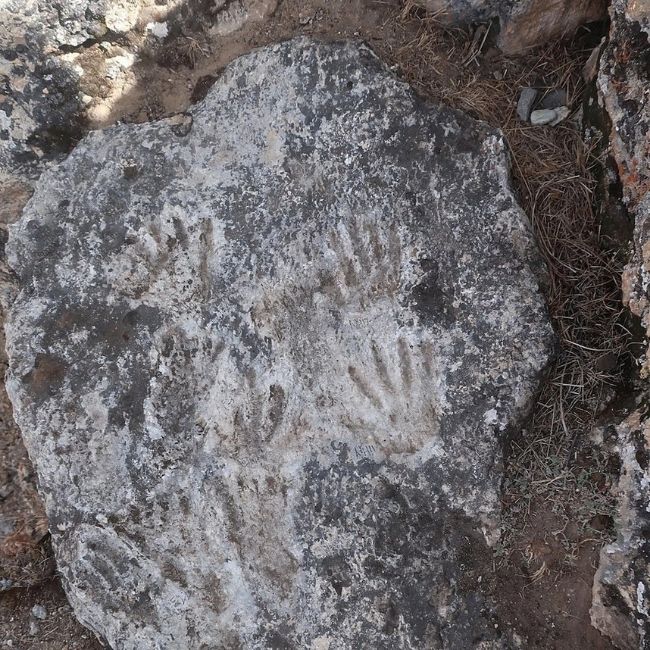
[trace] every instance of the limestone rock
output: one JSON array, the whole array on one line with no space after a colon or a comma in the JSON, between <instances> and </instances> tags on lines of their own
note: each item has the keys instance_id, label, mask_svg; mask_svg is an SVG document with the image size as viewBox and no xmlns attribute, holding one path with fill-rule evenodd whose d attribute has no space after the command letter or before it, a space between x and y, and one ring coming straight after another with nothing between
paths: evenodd
<instances>
[{"instance_id":1,"label":"limestone rock","mask_svg":"<svg viewBox=\"0 0 650 650\"><path fill-rule=\"evenodd\" d=\"M612 640L615 646L623 650L644 650L650 646L650 551L648 547L650 530L650 421L635 412L617 427L617 447L621 463L616 524L617 536L616 540L602 549L599 567L594 578L591 618L593 625Z\"/></svg>"},{"instance_id":2,"label":"limestone rock","mask_svg":"<svg viewBox=\"0 0 650 650\"><path fill-rule=\"evenodd\" d=\"M78 618L116 648L290 648L503 647L507 644L479 578L492 568L488 544L498 535L502 445L505 433L522 420L551 352L553 336L533 269L541 267L525 216L511 194L503 135L451 109L425 105L363 46L295 40L243 56L228 67L204 100L181 118L90 133L61 165L45 172L19 222L12 227L7 253L22 286L7 323L10 394L44 494L60 571Z\"/></svg>"},{"instance_id":3,"label":"limestone rock","mask_svg":"<svg viewBox=\"0 0 650 650\"><path fill-rule=\"evenodd\" d=\"M584 24L605 19L607 14L607 0L514 0L508 4L499 1L500 8L501 30L499 36L499 47L505 52L511 54L521 53L530 48L554 40L572 36L579 27Z\"/></svg>"},{"instance_id":4,"label":"limestone rock","mask_svg":"<svg viewBox=\"0 0 650 650\"><path fill-rule=\"evenodd\" d=\"M4 185L15 182L17 174L21 179L37 177L46 161L60 159L75 144L88 125L104 124L112 106L135 85L132 68L146 43L149 56L162 47L165 34L178 35L199 25L214 35L235 31L249 21L258 21L272 13L278 0L221 0L211 3L176 0L55 0L0 0L0 131L0 192Z\"/></svg>"},{"instance_id":5,"label":"limestone rock","mask_svg":"<svg viewBox=\"0 0 650 650\"><path fill-rule=\"evenodd\" d=\"M605 19L607 11L607 0L417 0L418 4L436 15L438 19L449 24L467 25L473 23L481 23L498 17L500 23L499 46L507 54L517 54L552 40L572 35L578 27L586 23Z\"/></svg>"},{"instance_id":6,"label":"limestone rock","mask_svg":"<svg viewBox=\"0 0 650 650\"><path fill-rule=\"evenodd\" d=\"M633 314L637 315L650 336L650 106L648 96L649 79L648 58L650 31L650 0L614 0L610 8L611 22L609 41L602 54L598 79L599 99L611 126L609 137L609 152L616 166L627 214L633 221L633 253L623 275L623 299ZM618 489L617 537L615 542L602 550L599 568L594 580L594 598L591 614L593 625L610 637L618 648L633 649L650 647L650 618L648 614L650 582L650 550L647 543L650 530L650 426L643 408L639 408L617 427L621 474ZM646 344L646 353L640 360L642 378L650 376L650 353Z\"/></svg>"},{"instance_id":7,"label":"limestone rock","mask_svg":"<svg viewBox=\"0 0 650 650\"><path fill-rule=\"evenodd\" d=\"M628 213L634 222L634 251L623 277L623 299L633 313L638 316L650 337L650 111L648 53L650 49L650 0L638 0L634 2L615 0L610 8L611 18L610 40L603 53L598 81L601 103L611 123L611 130L609 134L610 152L615 162L623 192L623 199ZM650 350L642 364L642 375L650 376Z\"/></svg>"}]
</instances>

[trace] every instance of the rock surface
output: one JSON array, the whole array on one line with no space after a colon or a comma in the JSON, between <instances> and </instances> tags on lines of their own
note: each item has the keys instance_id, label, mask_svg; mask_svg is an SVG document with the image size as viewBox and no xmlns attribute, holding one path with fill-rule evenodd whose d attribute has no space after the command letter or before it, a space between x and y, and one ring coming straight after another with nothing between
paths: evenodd
<instances>
[{"instance_id":1,"label":"rock surface","mask_svg":"<svg viewBox=\"0 0 650 650\"><path fill-rule=\"evenodd\" d=\"M4 252L7 225L17 219L33 190L33 184L45 166L63 158L83 133L92 103L106 93L115 79L108 78L97 52L101 51L107 59L116 52L115 39L132 45L133 29L142 3L120 1L56 0L41 3L35 0L0 0L0 292L9 303L15 289L14 277L7 267ZM41 581L51 562L43 562L43 552L40 543L47 533L47 522L42 504L36 490L34 473L14 422L3 382L0 382L0 503L2 525L0 529L0 590ZM3 334L0 338L0 367L3 377L6 360ZM128 48L119 46L119 53L124 55Z\"/></svg>"},{"instance_id":2,"label":"rock surface","mask_svg":"<svg viewBox=\"0 0 650 650\"><path fill-rule=\"evenodd\" d=\"M650 422L637 411L617 427L617 450L621 463L616 524L617 539L602 549L599 567L594 577L593 600L591 611L592 624L611 639L616 647L625 650L644 650L650 646Z\"/></svg>"},{"instance_id":3,"label":"rock surface","mask_svg":"<svg viewBox=\"0 0 650 650\"><path fill-rule=\"evenodd\" d=\"M170 70L159 63L180 67L190 65L194 57L207 55L206 42L213 38L222 46L228 32L234 40L237 28L257 22L274 10L275 0L221 0L208 3L196 0L0 0L0 292L9 303L15 287L3 253L7 225L17 219L31 194L35 180L47 166L62 160L90 127L102 127L127 116L129 122L156 118L177 110L190 102L191 80L181 79L186 93L177 93L178 85L166 96L177 104L170 108L162 99L160 86L145 78L152 68L167 80ZM45 565L39 543L47 532L47 523L29 461L12 416L2 381L0 384L0 592L5 586L30 585L30 581L41 582ZM0 368L3 377L6 364L3 334L0 338ZM196 34L195 29L206 35L202 45L187 36ZM147 96L140 94L146 86Z\"/></svg>"},{"instance_id":4,"label":"rock surface","mask_svg":"<svg viewBox=\"0 0 650 650\"><path fill-rule=\"evenodd\" d=\"M44 149L66 150L72 133L80 131L83 109L80 85L84 70L76 63L80 52L89 45L109 38L110 34L123 36L135 26L138 14L138 3L134 1L113 3L108 0L68 0L43 3L36 0L4 0L0 4L0 76L4 90L0 103L0 170L6 174L20 169L27 177L37 175L35 169L44 155Z\"/></svg>"},{"instance_id":5,"label":"rock surface","mask_svg":"<svg viewBox=\"0 0 650 650\"><path fill-rule=\"evenodd\" d=\"M511 193L502 135L450 109L428 106L389 74L366 47L296 40L242 57L229 66L203 102L182 117L143 125L124 125L88 135L62 164L46 172L10 237L7 254L22 286L7 324L8 388L44 493L57 559L71 601L80 620L117 648L290 648L501 647L506 644L478 578L493 562L487 548L498 532L501 447L505 432L523 417L551 351L553 336L532 269L540 266L527 224Z\"/></svg>"},{"instance_id":6,"label":"rock surface","mask_svg":"<svg viewBox=\"0 0 650 650\"><path fill-rule=\"evenodd\" d=\"M623 275L623 300L633 314L639 317L646 334L650 336L650 120L648 53L650 49L650 0L614 0L610 8L611 24L609 41L602 54L598 79L600 102L610 122L609 149L618 173L624 206L634 226L632 255ZM602 550L600 566L594 580L594 599L591 613L593 625L610 637L617 647L627 649L650 648L650 514L650 429L645 408L638 408L618 428L621 475L618 490L617 540ZM646 340L646 352L639 360L642 379L650 377L650 351Z\"/></svg>"},{"instance_id":7,"label":"rock surface","mask_svg":"<svg viewBox=\"0 0 650 650\"><path fill-rule=\"evenodd\" d=\"M650 0L615 0L610 10L612 22L609 42L602 57L598 80L601 102L611 123L609 136L610 152L615 162L623 193L623 200L634 225L634 252L623 276L623 301L640 320L650 337L650 98L648 94L650 83L650 69L648 65L648 53L650 49ZM642 374L646 377L650 376L650 350L642 362Z\"/></svg>"},{"instance_id":8,"label":"rock surface","mask_svg":"<svg viewBox=\"0 0 650 650\"><path fill-rule=\"evenodd\" d=\"M498 17L500 24L499 47L508 54L522 53L528 49L562 37L571 36L577 28L586 23L605 19L607 12L607 0L416 0L418 4L437 16L443 23L464 25L485 22Z\"/></svg>"},{"instance_id":9,"label":"rock surface","mask_svg":"<svg viewBox=\"0 0 650 650\"><path fill-rule=\"evenodd\" d=\"M3 187L3 177L18 170L26 177L38 176L44 155L54 159L57 153L66 153L79 138L86 124L101 125L114 103L131 89L134 83L132 68L143 50L151 54L167 35L175 36L199 22L214 37L239 29L247 20L256 21L273 12L278 0L219 0L209 3L186 0L79 0L0 0L0 173L0 191Z\"/></svg>"}]
</instances>

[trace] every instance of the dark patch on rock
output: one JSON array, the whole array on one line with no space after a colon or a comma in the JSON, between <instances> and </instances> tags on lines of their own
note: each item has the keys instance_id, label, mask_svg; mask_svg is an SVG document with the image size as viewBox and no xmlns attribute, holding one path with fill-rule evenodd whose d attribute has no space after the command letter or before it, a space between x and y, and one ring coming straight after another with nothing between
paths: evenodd
<instances>
[{"instance_id":1,"label":"dark patch on rock","mask_svg":"<svg viewBox=\"0 0 650 650\"><path fill-rule=\"evenodd\" d=\"M195 85L190 98L192 103L196 103L203 100L207 95L210 89L218 77L211 75L205 75L200 77Z\"/></svg>"},{"instance_id":2,"label":"dark patch on rock","mask_svg":"<svg viewBox=\"0 0 650 650\"><path fill-rule=\"evenodd\" d=\"M413 287L411 295L414 309L422 318L438 320L449 326L454 319L453 310L453 288L451 292L441 285L440 269L438 263L434 260L422 258L419 262L423 273L421 281Z\"/></svg>"},{"instance_id":3,"label":"dark patch on rock","mask_svg":"<svg viewBox=\"0 0 650 650\"><path fill-rule=\"evenodd\" d=\"M531 262L535 257L530 229L509 188L505 147L501 134L459 112L423 103L362 45L296 40L260 50L231 64L189 114L142 125L123 125L88 135L62 164L45 172L21 220L12 227L7 253L22 282L7 328L11 365L8 386L53 514L53 542L69 596L81 620L117 647L335 647L469 647L485 641L505 648L510 640L494 629L492 599L478 591L476 578L490 566L488 546L498 531L502 444L506 429L521 422L551 352L553 337ZM24 380L39 352L63 363L53 396ZM188 116L192 128L179 135L173 129Z\"/></svg>"}]
</instances>

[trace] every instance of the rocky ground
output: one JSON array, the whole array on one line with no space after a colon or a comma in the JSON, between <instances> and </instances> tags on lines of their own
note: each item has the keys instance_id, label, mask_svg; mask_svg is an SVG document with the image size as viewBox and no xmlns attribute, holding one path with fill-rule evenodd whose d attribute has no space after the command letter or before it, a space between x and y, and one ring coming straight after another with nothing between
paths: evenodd
<instances>
[{"instance_id":1,"label":"rocky ground","mask_svg":"<svg viewBox=\"0 0 650 650\"><path fill-rule=\"evenodd\" d=\"M85 72L76 80L61 82L63 96L75 87L73 107L57 102L63 116L57 124L35 119L32 134L11 136L23 144L11 152L14 174L2 176L4 223L15 220L30 194L31 181L45 160L58 158L73 146L87 128L101 128L119 121L144 122L183 111L203 96L228 62L256 47L301 34L327 40L350 38L364 40L426 99L446 102L505 130L515 163L513 171L523 205L531 216L552 274L545 290L563 347L524 436L512 438L504 494L506 533L493 560L493 574L486 578L485 590L499 596L499 616L532 648L612 647L609 640L591 626L592 585L602 545L613 538L614 490L620 472L608 417L599 428L605 405L627 389L630 363L630 324L620 318L619 275L631 219L624 214L612 228L617 237L598 238L601 215L594 205L604 173L596 161L605 159L598 136L584 137L583 101L590 101L582 70L607 28L595 23L567 44L547 44L519 56L504 56L489 32L450 30L413 7L399 2L329 2L285 0L281 2L229 3L230 11L206 12L207 3L146 4L141 16L122 26L118 20L107 33L90 33L52 47L66 64ZM5 397L2 401L2 445L0 493L2 500L2 594L0 598L0 644L17 648L96 648L100 644L75 621L56 578L43 510L35 490L35 480ZM515 117L518 94L527 84L567 90L573 116L559 128L521 126ZM562 269L580 258L587 263L574 277ZM549 215L576 213L581 221L549 220ZM56 84L57 75L34 84L36 90ZM578 312L590 315L573 330L565 324L576 321ZM622 403L609 411L631 411L635 405ZM575 346L598 350L576 357ZM23 105L34 101L24 84ZM580 243L578 252L565 244L566 239ZM589 338L579 338L591 327Z\"/></svg>"}]
</instances>

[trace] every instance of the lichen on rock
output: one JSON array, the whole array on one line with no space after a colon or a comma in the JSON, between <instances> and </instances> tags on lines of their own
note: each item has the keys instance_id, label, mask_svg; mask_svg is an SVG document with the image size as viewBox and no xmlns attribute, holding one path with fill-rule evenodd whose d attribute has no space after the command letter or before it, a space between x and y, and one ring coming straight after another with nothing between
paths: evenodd
<instances>
[{"instance_id":1,"label":"lichen on rock","mask_svg":"<svg viewBox=\"0 0 650 650\"><path fill-rule=\"evenodd\" d=\"M611 154L615 163L623 194L622 199L634 224L633 253L623 276L623 301L640 320L646 331L650 336L650 211L650 100L648 96L648 87L650 83L650 69L647 64L650 50L650 2L646 0L632 2L617 0L610 7L611 19L610 40L602 56L598 81L600 101L611 124L608 136ZM650 376L650 352L646 352L646 358L641 360L642 376Z\"/></svg>"},{"instance_id":2,"label":"lichen on rock","mask_svg":"<svg viewBox=\"0 0 650 650\"><path fill-rule=\"evenodd\" d=\"M244 55L229 66L203 101L179 119L115 127L86 136L63 163L44 172L19 222L12 227L7 253L21 285L7 325L10 394L45 498L59 568L78 619L118 648L419 647L506 647L508 633L494 625L494 603L466 573L491 568L489 545L498 533L502 446L507 431L522 421L553 348L553 335L536 277L540 263L528 224L510 189L503 135L451 109L427 105L388 72L367 47L351 43L325 44L299 39Z\"/></svg>"},{"instance_id":3,"label":"lichen on rock","mask_svg":"<svg viewBox=\"0 0 650 650\"><path fill-rule=\"evenodd\" d=\"M617 493L616 539L602 550L598 571L594 578L591 618L594 626L612 639L616 647L633 650L647 648L650 644L650 549L647 542L650 529L650 429L647 417L647 380L650 373L650 350L648 343L650 328L650 107L648 95L650 76L648 61L650 49L650 1L613 0L610 9L611 22L609 41L602 54L598 78L599 100L611 127L607 135L610 155L614 163L622 195L622 203L633 226L632 252L622 278L623 302L639 320L646 335L643 353L638 360L641 380L637 405L623 422L617 423L617 452L621 467Z\"/></svg>"},{"instance_id":4,"label":"lichen on rock","mask_svg":"<svg viewBox=\"0 0 650 650\"><path fill-rule=\"evenodd\" d=\"M598 570L594 577L591 617L593 625L612 640L616 648L627 650L644 650L650 642L650 555L649 551L650 515L650 423L639 411L635 411L616 427L617 440L616 449L621 465L617 493L616 539L602 548Z\"/></svg>"}]
</instances>

